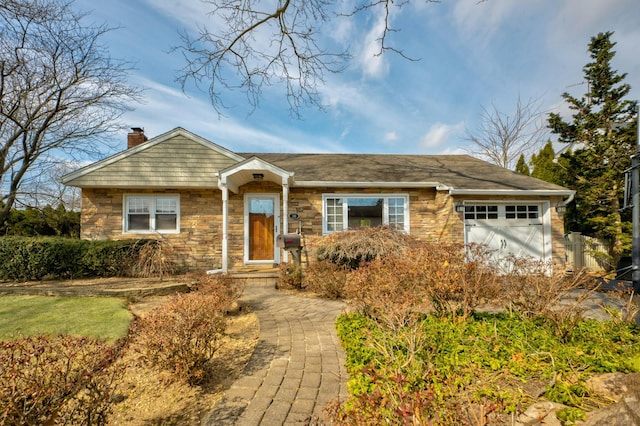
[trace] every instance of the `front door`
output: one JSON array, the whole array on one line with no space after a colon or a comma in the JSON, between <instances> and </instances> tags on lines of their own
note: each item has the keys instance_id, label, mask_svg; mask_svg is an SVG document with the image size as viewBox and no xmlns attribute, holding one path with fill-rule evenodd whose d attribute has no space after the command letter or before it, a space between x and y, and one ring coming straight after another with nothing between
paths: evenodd
<instances>
[{"instance_id":1,"label":"front door","mask_svg":"<svg viewBox=\"0 0 640 426\"><path fill-rule=\"evenodd\" d=\"M245 262L250 263L275 263L279 262L279 250L275 250L275 241L278 229L279 221L279 196L276 194L248 194L245 198Z\"/></svg>"}]
</instances>

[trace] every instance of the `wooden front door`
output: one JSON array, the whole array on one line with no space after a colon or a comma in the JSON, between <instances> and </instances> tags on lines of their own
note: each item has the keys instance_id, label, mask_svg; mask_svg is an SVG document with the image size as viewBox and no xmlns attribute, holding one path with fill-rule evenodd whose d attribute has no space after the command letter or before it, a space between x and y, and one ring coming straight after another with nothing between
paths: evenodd
<instances>
[{"instance_id":1,"label":"wooden front door","mask_svg":"<svg viewBox=\"0 0 640 426\"><path fill-rule=\"evenodd\" d=\"M246 233L245 258L246 261L259 261L272 262L277 261L275 247L275 237L279 220L278 215L279 208L277 195L269 195L252 195L247 197L246 204L246 224L245 229Z\"/></svg>"}]
</instances>

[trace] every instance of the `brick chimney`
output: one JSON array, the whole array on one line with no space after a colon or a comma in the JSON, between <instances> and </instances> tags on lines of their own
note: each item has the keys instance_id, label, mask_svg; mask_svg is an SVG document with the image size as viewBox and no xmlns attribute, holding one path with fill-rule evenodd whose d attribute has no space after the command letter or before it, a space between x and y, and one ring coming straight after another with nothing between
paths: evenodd
<instances>
[{"instance_id":1,"label":"brick chimney","mask_svg":"<svg viewBox=\"0 0 640 426\"><path fill-rule=\"evenodd\" d=\"M132 132L128 133L127 138L127 149L133 148L147 141L148 139L144 133L144 129L139 127L131 127Z\"/></svg>"}]
</instances>

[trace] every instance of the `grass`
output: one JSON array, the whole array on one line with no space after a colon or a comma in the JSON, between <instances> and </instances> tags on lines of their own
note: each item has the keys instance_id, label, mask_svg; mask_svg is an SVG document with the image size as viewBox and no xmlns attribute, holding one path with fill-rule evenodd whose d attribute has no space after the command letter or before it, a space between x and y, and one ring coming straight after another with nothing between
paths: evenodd
<instances>
[{"instance_id":1,"label":"grass","mask_svg":"<svg viewBox=\"0 0 640 426\"><path fill-rule=\"evenodd\" d=\"M126 335L132 317L122 299L102 297L81 298L77 297L17 296L2 296L0 300L0 340L12 340L27 336L67 334L71 335L93 337L109 341L113 341Z\"/></svg>"}]
</instances>

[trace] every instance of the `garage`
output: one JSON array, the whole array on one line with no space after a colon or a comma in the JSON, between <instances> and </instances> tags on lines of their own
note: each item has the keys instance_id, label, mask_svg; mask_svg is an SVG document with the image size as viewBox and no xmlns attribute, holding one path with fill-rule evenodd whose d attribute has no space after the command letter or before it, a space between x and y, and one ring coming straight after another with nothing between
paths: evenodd
<instances>
[{"instance_id":1,"label":"garage","mask_svg":"<svg viewBox=\"0 0 640 426\"><path fill-rule=\"evenodd\" d=\"M464 204L465 244L484 244L494 251L494 256L498 261L510 255L521 257L529 257L546 261L550 259L551 253L551 245L550 226L548 216L549 202L512 202L506 203L494 202L484 203Z\"/></svg>"}]
</instances>

